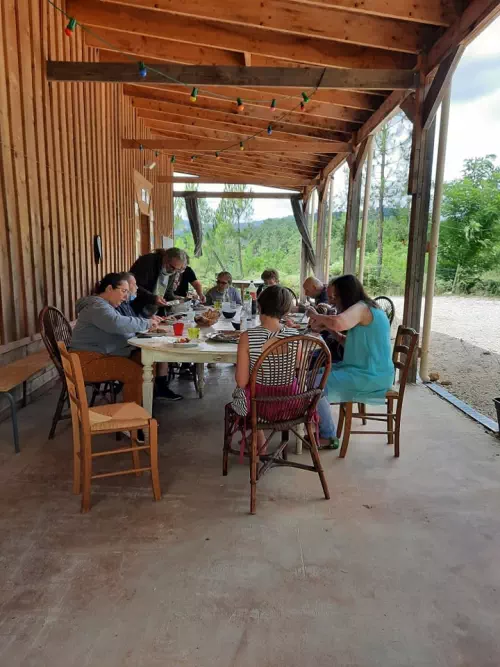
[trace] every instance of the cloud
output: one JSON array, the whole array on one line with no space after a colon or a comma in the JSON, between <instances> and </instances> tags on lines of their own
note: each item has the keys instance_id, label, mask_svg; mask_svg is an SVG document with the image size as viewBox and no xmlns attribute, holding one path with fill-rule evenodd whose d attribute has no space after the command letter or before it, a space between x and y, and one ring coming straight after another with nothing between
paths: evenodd
<instances>
[{"instance_id":1,"label":"cloud","mask_svg":"<svg viewBox=\"0 0 500 667\"><path fill-rule=\"evenodd\" d=\"M474 57L464 57L457 70L454 76L453 81L452 93L454 103L460 103L473 101L491 94L500 88L500 59L497 54L488 56Z\"/></svg>"}]
</instances>

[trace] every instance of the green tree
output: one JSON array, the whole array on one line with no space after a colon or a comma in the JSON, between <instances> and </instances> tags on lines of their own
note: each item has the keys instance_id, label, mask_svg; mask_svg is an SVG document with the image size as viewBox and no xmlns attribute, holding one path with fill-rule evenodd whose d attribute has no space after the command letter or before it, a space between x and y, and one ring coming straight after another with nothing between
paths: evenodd
<instances>
[{"instance_id":1,"label":"green tree","mask_svg":"<svg viewBox=\"0 0 500 667\"><path fill-rule=\"evenodd\" d=\"M440 246L437 272L440 277L449 280L453 279L453 291L457 291L464 282L476 279L495 265L500 257L500 245L498 241L500 229L500 169L494 165L495 155L489 155L483 158L468 159L464 162L463 177L445 185L442 209L443 220L440 233Z\"/></svg>"}]
</instances>

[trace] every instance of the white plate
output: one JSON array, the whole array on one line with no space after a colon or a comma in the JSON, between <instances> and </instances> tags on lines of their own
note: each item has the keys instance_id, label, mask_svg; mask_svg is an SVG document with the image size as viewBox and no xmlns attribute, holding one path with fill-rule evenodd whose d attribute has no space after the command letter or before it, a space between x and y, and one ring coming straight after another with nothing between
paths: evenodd
<instances>
[{"instance_id":1,"label":"white plate","mask_svg":"<svg viewBox=\"0 0 500 667\"><path fill-rule=\"evenodd\" d=\"M172 346L176 348L183 349L195 348L199 346L199 342L196 342L192 341L188 343L184 343L176 342L172 343Z\"/></svg>"}]
</instances>

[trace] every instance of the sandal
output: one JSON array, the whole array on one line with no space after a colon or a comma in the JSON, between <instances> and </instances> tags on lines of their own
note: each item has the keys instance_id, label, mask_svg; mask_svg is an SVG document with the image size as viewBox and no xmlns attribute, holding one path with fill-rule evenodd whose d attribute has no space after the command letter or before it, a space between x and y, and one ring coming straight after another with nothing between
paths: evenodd
<instances>
[{"instance_id":1,"label":"sandal","mask_svg":"<svg viewBox=\"0 0 500 667\"><path fill-rule=\"evenodd\" d=\"M318 443L317 448L319 450L337 450L340 445L339 439L336 437L332 437L327 444ZM306 447L310 448L310 443L309 439L306 435L304 439L307 442Z\"/></svg>"}]
</instances>

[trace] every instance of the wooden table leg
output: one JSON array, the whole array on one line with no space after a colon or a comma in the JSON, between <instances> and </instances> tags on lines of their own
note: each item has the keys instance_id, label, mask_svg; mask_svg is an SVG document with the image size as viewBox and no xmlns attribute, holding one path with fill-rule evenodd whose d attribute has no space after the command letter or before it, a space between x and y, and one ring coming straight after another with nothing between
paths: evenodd
<instances>
[{"instance_id":1,"label":"wooden table leg","mask_svg":"<svg viewBox=\"0 0 500 667\"><path fill-rule=\"evenodd\" d=\"M143 408L148 411L150 415L152 415L153 407L154 378L153 373L153 364L148 354L143 349L142 353L143 375Z\"/></svg>"},{"instance_id":2,"label":"wooden table leg","mask_svg":"<svg viewBox=\"0 0 500 667\"><path fill-rule=\"evenodd\" d=\"M195 372L196 374L196 386L198 393L199 399L203 398L204 394L205 376L204 367L204 363L197 363Z\"/></svg>"}]
</instances>

